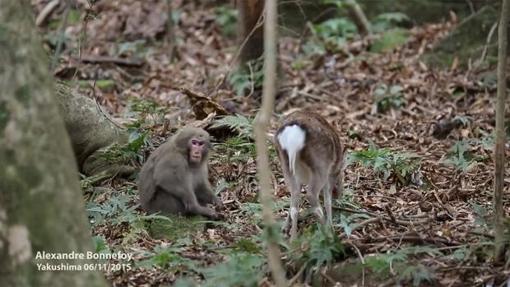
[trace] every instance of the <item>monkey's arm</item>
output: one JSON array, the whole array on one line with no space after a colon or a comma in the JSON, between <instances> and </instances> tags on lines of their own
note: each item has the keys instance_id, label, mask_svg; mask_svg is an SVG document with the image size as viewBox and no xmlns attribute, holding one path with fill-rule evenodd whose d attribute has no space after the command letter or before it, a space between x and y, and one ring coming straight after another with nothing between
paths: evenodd
<instances>
[{"instance_id":1,"label":"monkey's arm","mask_svg":"<svg viewBox=\"0 0 510 287\"><path fill-rule=\"evenodd\" d=\"M218 206L222 206L221 200L215 195L213 191L210 183L208 179L208 169L207 165L203 165L197 173L198 176L194 178L195 184L194 188L195 194L198 200L201 205L205 205L210 203L214 204Z\"/></svg>"},{"instance_id":2,"label":"monkey's arm","mask_svg":"<svg viewBox=\"0 0 510 287\"><path fill-rule=\"evenodd\" d=\"M169 194L175 197L183 203L185 209L185 213L201 215L214 219L218 217L215 211L207 207L200 205L193 190L192 178L189 173L184 164L183 164L176 160L162 163L162 166L157 168L154 176L155 184L160 190Z\"/></svg>"},{"instance_id":3,"label":"monkey's arm","mask_svg":"<svg viewBox=\"0 0 510 287\"><path fill-rule=\"evenodd\" d=\"M195 189L195 194L200 204L203 205L211 203L216 205L218 206L222 206L222 202L221 201L214 193L209 182L204 182L206 183L200 183Z\"/></svg>"}]
</instances>

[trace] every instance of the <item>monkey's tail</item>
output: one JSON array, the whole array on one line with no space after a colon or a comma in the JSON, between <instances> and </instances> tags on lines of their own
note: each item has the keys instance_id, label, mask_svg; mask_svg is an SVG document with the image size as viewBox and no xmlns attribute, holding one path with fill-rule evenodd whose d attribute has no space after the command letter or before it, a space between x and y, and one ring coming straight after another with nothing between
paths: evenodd
<instances>
[{"instance_id":1,"label":"monkey's tail","mask_svg":"<svg viewBox=\"0 0 510 287\"><path fill-rule=\"evenodd\" d=\"M278 141L280 145L287 153L289 160L289 169L291 174L295 175L295 163L297 154L302 150L305 144L306 134L304 129L298 125L295 124L284 127L278 135Z\"/></svg>"}]
</instances>

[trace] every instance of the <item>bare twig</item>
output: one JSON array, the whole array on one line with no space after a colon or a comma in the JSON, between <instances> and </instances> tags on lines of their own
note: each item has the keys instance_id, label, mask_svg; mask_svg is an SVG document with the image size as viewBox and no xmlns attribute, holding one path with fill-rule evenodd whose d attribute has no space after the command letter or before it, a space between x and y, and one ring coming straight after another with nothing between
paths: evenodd
<instances>
[{"instance_id":1,"label":"bare twig","mask_svg":"<svg viewBox=\"0 0 510 287\"><path fill-rule=\"evenodd\" d=\"M252 37L256 30L260 28L264 23L264 16L266 7L264 7L264 11L261 14L256 24L253 28L243 40L239 46L229 64L228 64L226 73L222 78L217 84L214 89L214 92L218 91L219 89L224 83L228 78L233 69L234 64L237 63L242 51L247 44L250 38Z\"/></svg>"},{"instance_id":2,"label":"bare twig","mask_svg":"<svg viewBox=\"0 0 510 287\"><path fill-rule=\"evenodd\" d=\"M87 2L89 6L85 9L85 14L83 18L83 23L81 28L80 35L78 38L78 59L79 59L77 68L74 73L72 77L73 81L75 79L78 74L82 61L81 63L82 53L82 46L84 46L87 41L87 29L90 16L89 16L91 12L93 7L92 6L93 4L89 1Z\"/></svg>"},{"instance_id":3,"label":"bare twig","mask_svg":"<svg viewBox=\"0 0 510 287\"><path fill-rule=\"evenodd\" d=\"M471 14L475 14L476 12L476 11L473 4L471 0L466 0L466 2L469 7Z\"/></svg>"},{"instance_id":4,"label":"bare twig","mask_svg":"<svg viewBox=\"0 0 510 287\"><path fill-rule=\"evenodd\" d=\"M353 227L352 227L351 232L352 234L352 232L361 228L369 224L379 222L382 220L380 217L374 217L376 218L371 218L361 222Z\"/></svg>"},{"instance_id":5,"label":"bare twig","mask_svg":"<svg viewBox=\"0 0 510 287\"><path fill-rule=\"evenodd\" d=\"M486 43L483 50L479 60L478 61L475 65L475 67L479 67L483 62L484 61L488 51L488 49L494 33L498 25L497 21L496 23L494 23L489 32L487 38Z\"/></svg>"},{"instance_id":6,"label":"bare twig","mask_svg":"<svg viewBox=\"0 0 510 287\"><path fill-rule=\"evenodd\" d=\"M84 55L80 57L82 58L80 59L76 59L78 60L85 63L110 63L118 65L139 67L143 65L144 61L140 59L128 59L115 57L105 56L88 56Z\"/></svg>"},{"instance_id":7,"label":"bare twig","mask_svg":"<svg viewBox=\"0 0 510 287\"><path fill-rule=\"evenodd\" d=\"M49 67L53 70L56 66L58 62L62 49L65 37L65 30L67 26L67 23L70 10L70 6L71 4L69 0L65 0L67 1L64 1L65 5L65 8L62 21L59 30L57 42L54 56L51 62L51 67Z\"/></svg>"},{"instance_id":8,"label":"bare twig","mask_svg":"<svg viewBox=\"0 0 510 287\"><path fill-rule=\"evenodd\" d=\"M58 5L60 4L60 0L54 0L50 2L40 11L40 12L37 17L35 22L38 27L42 25L46 20L53 12Z\"/></svg>"},{"instance_id":9,"label":"bare twig","mask_svg":"<svg viewBox=\"0 0 510 287\"><path fill-rule=\"evenodd\" d=\"M418 225L423 224L429 221L429 219L428 218L424 218L417 220L391 218L375 213L363 210L356 210L348 208L333 206L333 208L337 210L344 211L352 213L366 214L376 218L378 218L378 220L383 220L405 226L412 225ZM371 223L371 221L370 221L365 224Z\"/></svg>"},{"instance_id":10,"label":"bare twig","mask_svg":"<svg viewBox=\"0 0 510 287\"><path fill-rule=\"evenodd\" d=\"M370 24L365 14L359 5L355 0L347 0L346 2L349 13L351 17L355 23L359 31L362 36L370 35L371 31L370 26Z\"/></svg>"},{"instance_id":11,"label":"bare twig","mask_svg":"<svg viewBox=\"0 0 510 287\"><path fill-rule=\"evenodd\" d=\"M423 237L416 235L408 235L404 234L400 236L387 236L383 237L369 238L362 240L365 243L370 243L390 241L403 242L410 242L418 244L428 243L431 244L435 244L440 243L445 245L450 246L460 245L460 243L455 241L451 241L443 238L435 237Z\"/></svg>"},{"instance_id":12,"label":"bare twig","mask_svg":"<svg viewBox=\"0 0 510 287\"><path fill-rule=\"evenodd\" d=\"M262 206L263 220L265 224L265 229L268 233L267 242L267 248L268 264L275 282L276 286L281 287L287 286L285 275L281 263L281 257L276 235L274 233L276 229L275 222L272 212L271 204L273 201L271 187L271 178L268 151L266 143L266 133L273 110L276 87L277 40L276 36L277 18L277 0L266 0L265 7L265 11L266 15L264 28L264 81L262 102L262 106L258 115L255 121L255 135L257 155L257 164L260 186L260 193L259 197Z\"/></svg>"},{"instance_id":13,"label":"bare twig","mask_svg":"<svg viewBox=\"0 0 510 287\"><path fill-rule=\"evenodd\" d=\"M359 258L361 263L362 263L362 281L361 286L365 286L365 261L363 256L361 252L357 246L353 243L349 241L344 242L348 245L350 245L356 252Z\"/></svg>"},{"instance_id":14,"label":"bare twig","mask_svg":"<svg viewBox=\"0 0 510 287\"><path fill-rule=\"evenodd\" d=\"M305 264L303 264L299 270L295 275L295 276L291 278L288 284L288 286L293 286L296 281L301 277L304 271L305 270L307 265Z\"/></svg>"}]
</instances>

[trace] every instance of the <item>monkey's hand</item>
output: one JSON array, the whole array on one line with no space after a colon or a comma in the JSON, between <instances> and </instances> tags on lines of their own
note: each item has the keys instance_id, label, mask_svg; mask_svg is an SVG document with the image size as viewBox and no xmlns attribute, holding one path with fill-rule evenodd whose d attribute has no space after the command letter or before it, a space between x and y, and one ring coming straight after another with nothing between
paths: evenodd
<instances>
[{"instance_id":1,"label":"monkey's hand","mask_svg":"<svg viewBox=\"0 0 510 287\"><path fill-rule=\"evenodd\" d=\"M212 220L219 220L223 219L223 218L222 214L215 211L211 209L211 211L210 215L207 215L206 217Z\"/></svg>"},{"instance_id":2,"label":"monkey's hand","mask_svg":"<svg viewBox=\"0 0 510 287\"><path fill-rule=\"evenodd\" d=\"M214 196L213 199L213 204L218 207L221 208L225 207L224 206L224 205L220 198L216 196Z\"/></svg>"}]
</instances>

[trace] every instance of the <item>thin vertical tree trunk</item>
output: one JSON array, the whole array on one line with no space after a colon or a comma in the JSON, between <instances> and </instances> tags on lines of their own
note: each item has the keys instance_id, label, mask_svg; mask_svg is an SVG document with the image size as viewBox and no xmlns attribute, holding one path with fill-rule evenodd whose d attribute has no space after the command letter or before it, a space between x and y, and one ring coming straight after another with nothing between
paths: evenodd
<instances>
[{"instance_id":1,"label":"thin vertical tree trunk","mask_svg":"<svg viewBox=\"0 0 510 287\"><path fill-rule=\"evenodd\" d=\"M0 188L0 285L4 287L45 286L106 286L104 276L97 271L43 271L38 264L47 265L62 268L84 268L90 260L42 260L37 258L39 252L54 254L69 254L73 252L83 254L92 249L92 242L84 208L83 198L79 185L79 175L69 139L55 99L54 88L48 68L49 62L36 32L29 0L0 0Z\"/></svg>"},{"instance_id":2,"label":"thin vertical tree trunk","mask_svg":"<svg viewBox=\"0 0 510 287\"><path fill-rule=\"evenodd\" d=\"M237 4L239 12L239 33L240 57L241 63L245 63L251 60L254 60L262 56L264 49L264 34L262 18L264 7L264 0L238 0Z\"/></svg>"},{"instance_id":3,"label":"thin vertical tree trunk","mask_svg":"<svg viewBox=\"0 0 510 287\"><path fill-rule=\"evenodd\" d=\"M276 87L277 47L277 0L266 0L266 17L264 25L265 38L264 47L265 51L264 66L264 79L262 105L255 122L255 133L257 156L257 164L260 186L260 201L262 205L263 218L267 237L267 251L268 263L276 286L283 287L287 285L284 272L281 263L281 257L277 239L279 230L276 226L273 216L272 205L273 200L272 196L270 166L267 145L266 133L273 110Z\"/></svg>"},{"instance_id":4,"label":"thin vertical tree trunk","mask_svg":"<svg viewBox=\"0 0 510 287\"><path fill-rule=\"evenodd\" d=\"M509 16L510 0L503 0L501 15L499 23L498 38L498 55L497 80L498 84L497 88L496 115L496 128L495 163L494 209L495 237L495 255L496 261L500 261L503 256L505 244L504 235L504 227L503 222L504 216L502 203L502 199L504 188L505 158L505 147L506 137L504 124L505 118L505 111L506 91L507 87L506 80L506 69L507 47L508 43L507 38L507 31Z\"/></svg>"},{"instance_id":5,"label":"thin vertical tree trunk","mask_svg":"<svg viewBox=\"0 0 510 287\"><path fill-rule=\"evenodd\" d=\"M167 16L166 35L165 40L168 47L168 57L170 62L172 62L174 58L176 50L176 46L175 44L176 40L175 33L174 24L172 16L173 12L171 0L166 0Z\"/></svg>"}]
</instances>

